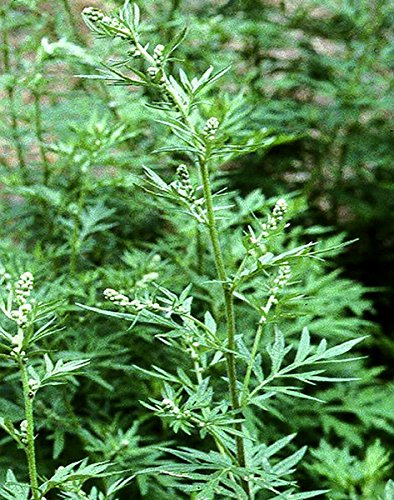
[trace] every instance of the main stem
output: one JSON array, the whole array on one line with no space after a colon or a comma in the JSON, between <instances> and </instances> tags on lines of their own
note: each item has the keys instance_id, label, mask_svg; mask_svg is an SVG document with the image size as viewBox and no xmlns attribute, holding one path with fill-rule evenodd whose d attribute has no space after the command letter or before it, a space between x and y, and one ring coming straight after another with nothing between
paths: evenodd
<instances>
[{"instance_id":1,"label":"main stem","mask_svg":"<svg viewBox=\"0 0 394 500\"><path fill-rule=\"evenodd\" d=\"M25 418L27 422L27 433L26 437L27 441L26 450L25 448L28 463L29 475L32 494L32 498L35 500L39 500L38 487L38 483L35 452L34 433L33 399L30 396L30 390L28 382L28 375L25 363L22 359L20 362L20 369L22 381L25 412Z\"/></svg>"},{"instance_id":2,"label":"main stem","mask_svg":"<svg viewBox=\"0 0 394 500\"><path fill-rule=\"evenodd\" d=\"M200 169L207 211L208 225L209 233L214 254L216 268L218 277L221 282L224 296L226 318L227 324L227 345L228 351L226 354L227 369L229 384L229 389L232 407L235 411L240 409L239 397L237 387L237 381L235 351L235 319L233 299L233 293L227 281L227 276L214 213L212 193L209 176L209 169L207 161L200 160ZM236 436L237 458L240 467L246 467L244 441L242 436ZM250 496L249 484L245 481L243 486L247 494ZM236 430L242 434L242 427L241 423L236 423Z\"/></svg>"},{"instance_id":3,"label":"main stem","mask_svg":"<svg viewBox=\"0 0 394 500\"><path fill-rule=\"evenodd\" d=\"M229 389L232 408L237 411L240 410L240 405L237 387L237 382L235 352L235 320L233 298L233 292L227 281L227 275L224 263L215 217L209 175L208 159L199 157L199 164L207 210L208 224L209 232L214 254L216 268L218 277L222 284L225 306L227 326L227 345L226 362L229 384ZM162 75L165 83L186 125L195 133L195 128L189 119L189 115L187 107L174 89L164 69L162 69ZM236 435L237 460L240 467L246 467L244 440L242 436L242 425L238 422L234 425L240 435ZM133 32L133 40L144 59L148 62L154 65L155 61L145 48L139 41L137 35ZM251 497L250 487L248 481L243 481L242 485L248 497ZM174 5L179 5L175 0Z\"/></svg>"}]
</instances>

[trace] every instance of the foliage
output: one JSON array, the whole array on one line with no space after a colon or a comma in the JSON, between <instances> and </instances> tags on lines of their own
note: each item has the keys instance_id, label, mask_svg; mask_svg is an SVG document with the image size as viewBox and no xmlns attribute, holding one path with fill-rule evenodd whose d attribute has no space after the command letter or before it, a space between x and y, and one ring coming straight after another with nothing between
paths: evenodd
<instances>
[{"instance_id":1,"label":"foliage","mask_svg":"<svg viewBox=\"0 0 394 500\"><path fill-rule=\"evenodd\" d=\"M390 453L394 431L394 398L388 368L393 346L372 319L378 292L353 280L338 267L366 249L365 231L374 224L382 235L389 180L389 54L390 6L382 0L375 4L329 1L319 10L313 0L291 5L285 2L155 2L133 3L102 2L103 10L70 2L8 0L0 8L2 28L2 109L0 170L2 174L0 268L2 311L0 335L0 499L88 498L94 500L130 498L317 498L392 499ZM83 19L97 40L92 45L78 13L83 9ZM345 229L353 235L362 241L350 241Z\"/></svg>"}]
</instances>

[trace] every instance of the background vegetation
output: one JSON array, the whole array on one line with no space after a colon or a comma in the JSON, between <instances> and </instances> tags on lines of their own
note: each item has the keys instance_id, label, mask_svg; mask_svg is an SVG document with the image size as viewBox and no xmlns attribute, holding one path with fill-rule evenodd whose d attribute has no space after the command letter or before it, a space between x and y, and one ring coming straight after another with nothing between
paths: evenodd
<instances>
[{"instance_id":1,"label":"background vegetation","mask_svg":"<svg viewBox=\"0 0 394 500\"><path fill-rule=\"evenodd\" d=\"M232 65L202 108L204 115L226 119L226 132L242 145L269 135L277 137L272 146L224 162L214 180L215 188L230 187L225 201L236 208L224 210L223 243L228 260L239 254L240 239L247 224L254 223L250 213L267 215L278 198L285 196L289 206L288 244L278 239L278 248L285 250L318 238L325 260L299 261L291 294L285 296L275 318L287 338L297 338L306 325L312 334L338 343L370 335L356 350L360 358L340 370L359 381L312 388L310 393L327 403L298 398L295 403L285 394L252 418L253 425L272 441L296 432L293 451L306 444L309 449L293 477L306 490L328 488L321 498L354 499L394 498L394 488L385 485L393 474L391 451L394 443L394 399L392 373L394 353L392 303L393 262L394 180L392 172L393 128L393 6L388 0L218 1L147 0L141 3L151 44L168 44L185 25L189 32L175 54L187 74L201 74L212 64L217 70ZM147 410L140 402L161 397L162 385L133 368L183 366L184 356L156 340L157 326L149 324L128 331L128 324L115 317L103 316L84 310L76 304L105 308L102 291L109 287L131 295L135 290L152 291L156 282L178 294L192 282L197 310L209 309L218 321L223 313L212 281L215 267L203 233L196 241L196 225L140 188L145 165L170 182L183 156L177 152L158 155L152 152L171 143L170 130L154 120L156 111L148 107L152 90L126 86L109 86L99 80L76 77L96 73L101 62L124 56L122 41L94 40L81 19L84 2L65 0L5 0L1 6L1 119L0 275L4 301L11 286L25 270L34 274L36 299L52 303L62 330L45 340L43 349L55 359L91 359L90 365L66 386L48 387L36 401L37 453L42 475L50 477L55 467L87 458L92 462L112 461L116 470L139 470L163 463L167 454L157 446L181 445L205 449L196 435L174 434L169 425ZM0 359L0 417L16 425L23 419L21 392L9 361ZM183 498L183 493L168 478L142 475L125 486L119 498ZM0 485L10 467L21 482L28 477L22 454L3 430L0 434ZM86 487L108 488L115 480L96 473ZM237 305L243 331L249 331L251 321L241 300ZM121 7L121 1L92 2L106 11ZM84 498L70 488L68 498ZM16 496L0 490L3 498L23 498ZM349 247L340 243L357 238ZM258 300L261 289L251 291Z\"/></svg>"}]
</instances>

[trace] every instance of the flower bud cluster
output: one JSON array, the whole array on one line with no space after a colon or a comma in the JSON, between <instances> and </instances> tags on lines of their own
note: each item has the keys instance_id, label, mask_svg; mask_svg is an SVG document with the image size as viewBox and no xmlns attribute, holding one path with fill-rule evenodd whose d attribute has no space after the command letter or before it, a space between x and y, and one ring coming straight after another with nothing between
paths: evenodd
<instances>
[{"instance_id":1,"label":"flower bud cluster","mask_svg":"<svg viewBox=\"0 0 394 500\"><path fill-rule=\"evenodd\" d=\"M210 140L214 140L219 126L219 121L216 117L212 117L210 118L209 118L205 125L203 129L203 135L204 135Z\"/></svg>"},{"instance_id":2,"label":"flower bud cluster","mask_svg":"<svg viewBox=\"0 0 394 500\"><path fill-rule=\"evenodd\" d=\"M105 17L105 15L103 11L94 7L87 7L83 9L82 14L84 17L94 24L96 24L100 22L102 22Z\"/></svg>"},{"instance_id":3,"label":"flower bud cluster","mask_svg":"<svg viewBox=\"0 0 394 500\"><path fill-rule=\"evenodd\" d=\"M180 195L190 201L195 202L196 200L195 194L195 190L190 180L190 175L188 170L185 164L180 164L176 171L177 179L172 185Z\"/></svg>"},{"instance_id":4,"label":"flower bud cluster","mask_svg":"<svg viewBox=\"0 0 394 500\"><path fill-rule=\"evenodd\" d=\"M200 428L206 427L208 424L196 416L195 413L193 416L190 410L180 408L175 402L168 398L164 398L160 403L161 411L165 412L169 416L174 417L179 420L183 419L186 420L191 424Z\"/></svg>"},{"instance_id":5,"label":"flower bud cluster","mask_svg":"<svg viewBox=\"0 0 394 500\"><path fill-rule=\"evenodd\" d=\"M163 300L166 304L162 304L150 298L147 294L143 297L137 298L130 300L130 298L115 290L108 287L104 292L105 298L117 305L130 307L138 312L145 309L148 311L163 313L166 317L170 317L172 314L176 314L180 315L188 313L188 309L181 304L175 297L171 302L167 299Z\"/></svg>"},{"instance_id":6,"label":"flower bud cluster","mask_svg":"<svg viewBox=\"0 0 394 500\"><path fill-rule=\"evenodd\" d=\"M10 316L11 319L15 321L20 328L24 328L28 322L29 316L32 310L32 305L29 303L25 303L21 305L20 305L18 309L16 310L11 311Z\"/></svg>"},{"instance_id":7,"label":"flower bud cluster","mask_svg":"<svg viewBox=\"0 0 394 500\"><path fill-rule=\"evenodd\" d=\"M33 288L34 279L32 274L30 272L26 272L21 275L16 284L14 292L15 296L15 301L19 308L11 311L8 316L11 320L15 321L18 326L23 329L28 322L32 309L32 304L27 301ZM14 343L19 347L21 347L22 339L21 340L18 335L13 338L16 339Z\"/></svg>"},{"instance_id":8,"label":"flower bud cluster","mask_svg":"<svg viewBox=\"0 0 394 500\"><path fill-rule=\"evenodd\" d=\"M133 43L132 42L128 50L128 55L130 55L132 57L136 58L142 55L141 54L141 53L137 46Z\"/></svg>"},{"instance_id":9,"label":"flower bud cluster","mask_svg":"<svg viewBox=\"0 0 394 500\"><path fill-rule=\"evenodd\" d=\"M127 296L122 294L115 290L110 288L106 288L103 293L105 298L110 301L117 305L122 306L126 306L130 305L131 301L130 300Z\"/></svg>"},{"instance_id":10,"label":"flower bud cluster","mask_svg":"<svg viewBox=\"0 0 394 500\"><path fill-rule=\"evenodd\" d=\"M273 209L272 214L273 218L275 218L275 220L279 222L283 220L283 218L286 213L288 209L288 205L285 199L278 199Z\"/></svg>"},{"instance_id":11,"label":"flower bud cluster","mask_svg":"<svg viewBox=\"0 0 394 500\"><path fill-rule=\"evenodd\" d=\"M24 350L23 351L24 336L24 332L23 327L19 326L17 334L12 337L11 342L14 347L12 349L10 354L13 356L23 360L25 358L26 354Z\"/></svg>"},{"instance_id":12,"label":"flower bud cluster","mask_svg":"<svg viewBox=\"0 0 394 500\"><path fill-rule=\"evenodd\" d=\"M290 278L291 274L291 268L287 261L280 266L278 276L274 281L275 282L279 284L279 286L283 286L286 285Z\"/></svg>"},{"instance_id":13,"label":"flower bud cluster","mask_svg":"<svg viewBox=\"0 0 394 500\"><path fill-rule=\"evenodd\" d=\"M105 298L115 304L123 307L130 306L134 308L139 311L148 307L151 306L152 310L156 304L153 304L150 300L150 304L144 303L137 299L131 300L125 295L111 288L106 288L103 293Z\"/></svg>"},{"instance_id":14,"label":"flower bud cluster","mask_svg":"<svg viewBox=\"0 0 394 500\"><path fill-rule=\"evenodd\" d=\"M195 341L191 343L191 344L187 349L190 354L192 360L194 361L200 358L198 350L200 346L200 343L196 341Z\"/></svg>"},{"instance_id":15,"label":"flower bud cluster","mask_svg":"<svg viewBox=\"0 0 394 500\"><path fill-rule=\"evenodd\" d=\"M274 285L275 286L271 287L270 293L276 295L279 291L282 288L287 284L291 276L291 269L287 262L284 263L284 264L279 267L278 275L277 276L274 280Z\"/></svg>"},{"instance_id":16,"label":"flower bud cluster","mask_svg":"<svg viewBox=\"0 0 394 500\"><path fill-rule=\"evenodd\" d=\"M159 73L163 65L164 57L164 52L165 46L159 43L154 49L153 54L154 64L147 68L147 74L153 81ZM166 89L167 89L166 82L165 78L162 78L160 82L164 92L167 94Z\"/></svg>"},{"instance_id":17,"label":"flower bud cluster","mask_svg":"<svg viewBox=\"0 0 394 500\"><path fill-rule=\"evenodd\" d=\"M154 49L153 53L153 57L155 61L157 66L161 66L162 63L164 59L164 49L165 49L164 45L160 44L158 44Z\"/></svg>"},{"instance_id":18,"label":"flower bud cluster","mask_svg":"<svg viewBox=\"0 0 394 500\"><path fill-rule=\"evenodd\" d=\"M283 199L279 199L276 203L269 218L267 223L262 224L262 237L268 237L270 233L276 230L278 226L283 220L288 208L287 202Z\"/></svg>"},{"instance_id":19,"label":"flower bud cluster","mask_svg":"<svg viewBox=\"0 0 394 500\"><path fill-rule=\"evenodd\" d=\"M16 284L15 291L15 299L18 304L25 304L33 288L34 279L32 274L29 272L24 272L20 277Z\"/></svg>"},{"instance_id":20,"label":"flower bud cluster","mask_svg":"<svg viewBox=\"0 0 394 500\"><path fill-rule=\"evenodd\" d=\"M164 398L161 402L161 406L162 406L164 411L169 414L176 417L178 419L184 418L185 419L190 419L191 415L191 414L190 410L183 410L178 406L177 406L175 402L168 398Z\"/></svg>"},{"instance_id":21,"label":"flower bud cluster","mask_svg":"<svg viewBox=\"0 0 394 500\"><path fill-rule=\"evenodd\" d=\"M163 73L159 81L159 85L164 98L168 101L175 110L181 111L181 104L184 100L182 96L180 95L175 87L171 85L167 78ZM155 77L161 69L155 68L159 70L155 72Z\"/></svg>"},{"instance_id":22,"label":"flower bud cluster","mask_svg":"<svg viewBox=\"0 0 394 500\"><path fill-rule=\"evenodd\" d=\"M149 67L148 67L146 71L147 71L148 76L153 80L155 79L160 70L161 69L155 66L151 66Z\"/></svg>"},{"instance_id":23,"label":"flower bud cluster","mask_svg":"<svg viewBox=\"0 0 394 500\"><path fill-rule=\"evenodd\" d=\"M82 14L85 19L90 26L97 32L103 34L110 34L118 37L122 39L128 39L129 35L120 22L117 18L110 16L106 14L101 10L94 7L87 7L83 10Z\"/></svg>"},{"instance_id":24,"label":"flower bud cluster","mask_svg":"<svg viewBox=\"0 0 394 500\"><path fill-rule=\"evenodd\" d=\"M19 438L22 444L25 446L27 445L27 434L28 424L27 420L23 420L20 424L20 428L19 430L15 429L15 433Z\"/></svg>"},{"instance_id":25,"label":"flower bud cluster","mask_svg":"<svg viewBox=\"0 0 394 500\"><path fill-rule=\"evenodd\" d=\"M164 410L169 411L173 413L174 414L180 414L180 409L173 401L168 398L164 398L161 402L161 405L166 409Z\"/></svg>"},{"instance_id":26,"label":"flower bud cluster","mask_svg":"<svg viewBox=\"0 0 394 500\"><path fill-rule=\"evenodd\" d=\"M29 392L29 396L30 398L34 398L35 395L40 386L40 382L37 380L33 378L31 378L28 380Z\"/></svg>"},{"instance_id":27,"label":"flower bud cluster","mask_svg":"<svg viewBox=\"0 0 394 500\"><path fill-rule=\"evenodd\" d=\"M151 263L154 264L158 264L160 263L162 259L160 255L161 254L155 254L152 256Z\"/></svg>"},{"instance_id":28,"label":"flower bud cluster","mask_svg":"<svg viewBox=\"0 0 394 500\"><path fill-rule=\"evenodd\" d=\"M284 262L279 268L278 275L273 281L273 285L269 291L269 297L265 306L260 308L264 314L261 317L260 321L264 323L267 319L267 315L273 306L278 303L278 294L280 290L284 288L288 282L291 276L291 269L288 262Z\"/></svg>"}]
</instances>

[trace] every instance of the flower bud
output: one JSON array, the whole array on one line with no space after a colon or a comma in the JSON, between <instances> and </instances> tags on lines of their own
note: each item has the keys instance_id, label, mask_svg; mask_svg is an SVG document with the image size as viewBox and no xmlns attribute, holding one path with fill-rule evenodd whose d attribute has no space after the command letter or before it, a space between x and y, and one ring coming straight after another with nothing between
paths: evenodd
<instances>
[{"instance_id":1,"label":"flower bud","mask_svg":"<svg viewBox=\"0 0 394 500\"><path fill-rule=\"evenodd\" d=\"M82 14L87 20L94 24L95 24L101 21L105 18L105 15L103 11L94 7L87 7L83 9Z\"/></svg>"},{"instance_id":2,"label":"flower bud","mask_svg":"<svg viewBox=\"0 0 394 500\"><path fill-rule=\"evenodd\" d=\"M158 68L154 66L149 66L151 67L148 67L146 71L147 71L148 76L152 79L155 79L158 73L159 73L159 69Z\"/></svg>"},{"instance_id":3,"label":"flower bud","mask_svg":"<svg viewBox=\"0 0 394 500\"><path fill-rule=\"evenodd\" d=\"M120 293L113 289L109 288L108 288L104 290L104 297L112 302L117 305L123 306L127 306L131 304L130 299L126 296Z\"/></svg>"},{"instance_id":4,"label":"flower bud","mask_svg":"<svg viewBox=\"0 0 394 500\"><path fill-rule=\"evenodd\" d=\"M141 54L141 52L140 52L135 44L131 44L131 45L128 51L128 54L132 57L136 58L140 56Z\"/></svg>"},{"instance_id":5,"label":"flower bud","mask_svg":"<svg viewBox=\"0 0 394 500\"><path fill-rule=\"evenodd\" d=\"M165 48L164 45L160 44L158 44L154 49L153 53L153 57L156 63L156 64L160 65L163 60L163 52Z\"/></svg>"},{"instance_id":6,"label":"flower bud","mask_svg":"<svg viewBox=\"0 0 394 500\"><path fill-rule=\"evenodd\" d=\"M215 138L217 130L219 126L219 121L216 117L212 117L207 120L207 121L203 129L203 133L208 139L212 140Z\"/></svg>"}]
</instances>

